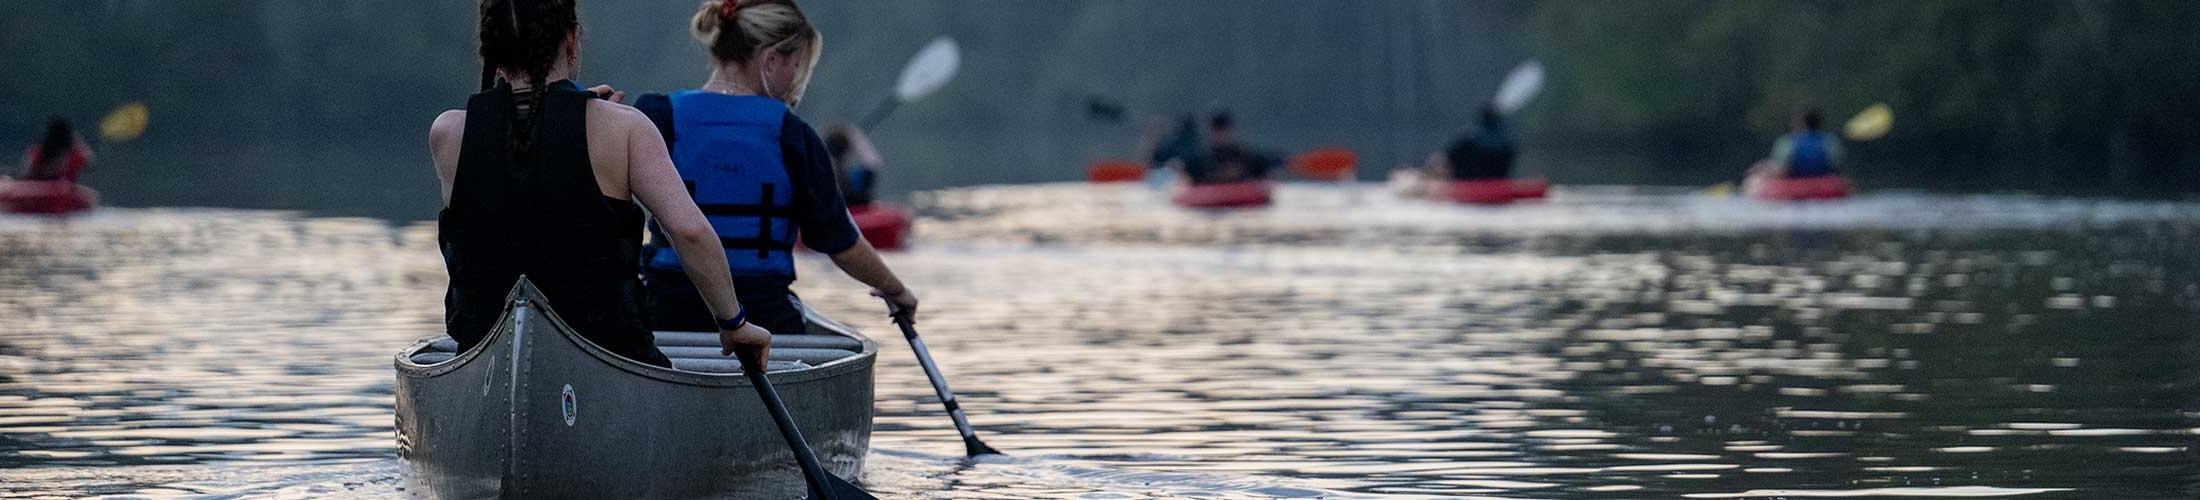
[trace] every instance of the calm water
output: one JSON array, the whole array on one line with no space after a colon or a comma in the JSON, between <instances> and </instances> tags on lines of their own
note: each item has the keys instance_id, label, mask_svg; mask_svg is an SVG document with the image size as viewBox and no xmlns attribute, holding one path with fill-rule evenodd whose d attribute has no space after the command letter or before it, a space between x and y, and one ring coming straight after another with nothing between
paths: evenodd
<instances>
[{"instance_id":1,"label":"calm water","mask_svg":"<svg viewBox=\"0 0 2200 500\"><path fill-rule=\"evenodd\" d=\"M2026 498L2186 498L2200 493L2200 245L2200 204L2022 197L1885 194L1805 208L1624 189L1570 189L1549 205L1484 210L1395 200L1377 188L1287 187L1277 208L1219 215L1172 209L1144 186L1040 185L926 193L919 249L891 259L928 301L922 329L989 442L1016 456L968 463L905 348L858 285L811 261L801 291L812 304L882 339L877 436L864 482L883 496L929 498L1421 497L1598 498L1889 496L2018 496ZM442 277L431 226L254 211L113 210L64 223L0 219L0 497L152 496L385 497L400 493L394 456L391 355L413 339L438 334Z\"/></svg>"}]
</instances>

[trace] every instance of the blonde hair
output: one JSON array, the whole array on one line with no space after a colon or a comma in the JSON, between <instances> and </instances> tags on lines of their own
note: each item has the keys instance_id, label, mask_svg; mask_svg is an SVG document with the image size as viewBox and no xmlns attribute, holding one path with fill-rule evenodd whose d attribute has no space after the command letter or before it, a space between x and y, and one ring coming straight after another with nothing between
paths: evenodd
<instances>
[{"instance_id":1,"label":"blonde hair","mask_svg":"<svg viewBox=\"0 0 2200 500\"><path fill-rule=\"evenodd\" d=\"M824 40L793 0L708 0L702 4L692 21L691 32L695 39L707 47L713 58L721 62L748 65L767 49L788 56L800 57L804 61L803 70L795 79L796 88L806 88L810 76L823 52Z\"/></svg>"}]
</instances>

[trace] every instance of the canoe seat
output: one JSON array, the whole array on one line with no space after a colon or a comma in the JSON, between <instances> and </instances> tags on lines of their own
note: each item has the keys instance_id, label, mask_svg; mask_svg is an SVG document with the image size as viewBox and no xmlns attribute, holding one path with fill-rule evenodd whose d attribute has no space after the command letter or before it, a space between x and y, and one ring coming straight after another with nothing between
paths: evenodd
<instances>
[{"instance_id":1,"label":"canoe seat","mask_svg":"<svg viewBox=\"0 0 2200 500\"><path fill-rule=\"evenodd\" d=\"M685 358L672 358L674 367L680 370L690 372L716 374L736 374L741 373L741 365L737 360L721 358L715 359ZM813 365L799 361L785 361L775 358L767 363L767 372L775 372L809 368Z\"/></svg>"},{"instance_id":2,"label":"canoe seat","mask_svg":"<svg viewBox=\"0 0 2200 500\"><path fill-rule=\"evenodd\" d=\"M769 371L809 368L856 355L862 350L862 342L852 338L833 335L774 335L774 347L768 365ZM657 332L656 343L679 370L703 373L740 373L739 361L721 355L716 333L700 332ZM431 342L411 357L412 362L423 365L439 364L456 358L457 343L452 339L442 338Z\"/></svg>"}]
</instances>

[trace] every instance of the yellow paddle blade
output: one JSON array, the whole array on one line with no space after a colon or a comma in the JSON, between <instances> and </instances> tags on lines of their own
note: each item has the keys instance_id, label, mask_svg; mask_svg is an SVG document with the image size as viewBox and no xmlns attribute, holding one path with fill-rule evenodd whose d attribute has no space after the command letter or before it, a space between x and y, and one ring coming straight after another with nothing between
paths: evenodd
<instances>
[{"instance_id":1,"label":"yellow paddle blade","mask_svg":"<svg viewBox=\"0 0 2200 500\"><path fill-rule=\"evenodd\" d=\"M1894 117L1891 109L1886 103L1877 103L1862 111L1847 123L1845 129L1845 136L1851 141L1869 141L1881 138L1888 134L1891 128Z\"/></svg>"},{"instance_id":2,"label":"yellow paddle blade","mask_svg":"<svg viewBox=\"0 0 2200 500\"><path fill-rule=\"evenodd\" d=\"M103 119L99 125L102 138L107 141L114 142L133 140L142 135L147 127L149 119L149 109L143 103L132 102L118 108Z\"/></svg>"},{"instance_id":3,"label":"yellow paddle blade","mask_svg":"<svg viewBox=\"0 0 2200 500\"><path fill-rule=\"evenodd\" d=\"M1728 197L1734 195L1735 185L1731 182L1723 182L1707 188L1703 192L1704 195L1714 197Z\"/></svg>"}]
</instances>

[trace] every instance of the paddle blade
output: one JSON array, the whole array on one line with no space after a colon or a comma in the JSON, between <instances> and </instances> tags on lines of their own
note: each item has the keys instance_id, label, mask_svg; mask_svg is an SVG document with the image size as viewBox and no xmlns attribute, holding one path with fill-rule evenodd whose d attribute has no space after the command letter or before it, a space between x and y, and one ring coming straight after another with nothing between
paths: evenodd
<instances>
[{"instance_id":1,"label":"paddle blade","mask_svg":"<svg viewBox=\"0 0 2200 500\"><path fill-rule=\"evenodd\" d=\"M1147 168L1138 164L1122 160L1103 160L1088 166L1088 183L1129 183L1141 181L1145 178Z\"/></svg>"},{"instance_id":2,"label":"paddle blade","mask_svg":"<svg viewBox=\"0 0 2200 500\"><path fill-rule=\"evenodd\" d=\"M1505 79L1492 102L1500 113L1511 114L1521 109L1539 93L1543 86L1545 78L1545 72L1540 62L1531 60L1520 65Z\"/></svg>"},{"instance_id":3,"label":"paddle blade","mask_svg":"<svg viewBox=\"0 0 2200 500\"><path fill-rule=\"evenodd\" d=\"M820 500L876 500L876 497L859 487L835 475L828 474L825 478L828 490Z\"/></svg>"},{"instance_id":4,"label":"paddle blade","mask_svg":"<svg viewBox=\"0 0 2200 500\"><path fill-rule=\"evenodd\" d=\"M1323 148L1310 151L1295 157L1291 167L1294 174L1311 180L1340 181L1353 178L1357 168L1356 154L1349 150L1340 148Z\"/></svg>"},{"instance_id":5,"label":"paddle blade","mask_svg":"<svg viewBox=\"0 0 2200 500\"><path fill-rule=\"evenodd\" d=\"M896 96L903 101L910 101L935 92L952 80L960 67L960 49L952 38L940 37L932 41L919 51L904 70L896 87Z\"/></svg>"},{"instance_id":6,"label":"paddle blade","mask_svg":"<svg viewBox=\"0 0 2200 500\"><path fill-rule=\"evenodd\" d=\"M113 111L100 122L99 126L103 140L111 142L129 141L140 137L147 128L149 120L149 109L143 103L133 102L124 105Z\"/></svg>"},{"instance_id":7,"label":"paddle blade","mask_svg":"<svg viewBox=\"0 0 2200 500\"><path fill-rule=\"evenodd\" d=\"M1113 123L1121 122L1125 120L1128 114L1128 110L1126 106L1105 97L1095 95L1087 98L1086 103L1086 110L1089 117L1095 120Z\"/></svg>"},{"instance_id":8,"label":"paddle blade","mask_svg":"<svg viewBox=\"0 0 2200 500\"><path fill-rule=\"evenodd\" d=\"M999 455L1004 456L1006 454L989 446L973 436L965 439L967 457L975 458L986 455Z\"/></svg>"},{"instance_id":9,"label":"paddle blade","mask_svg":"<svg viewBox=\"0 0 2200 500\"><path fill-rule=\"evenodd\" d=\"M1891 109L1886 103L1877 103L1862 111L1848 122L1845 127L1844 134L1850 141L1869 141L1881 138L1890 132L1894 116Z\"/></svg>"}]
</instances>

